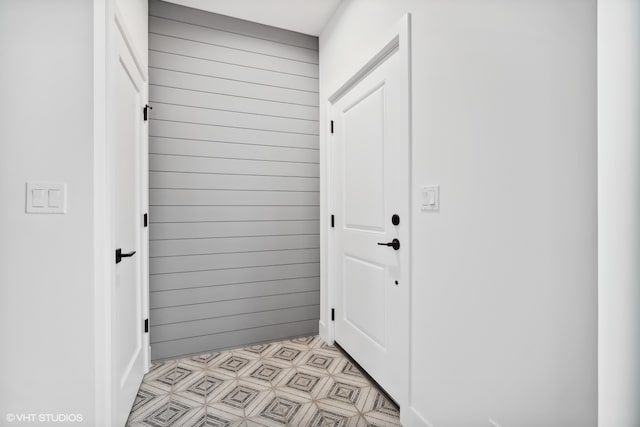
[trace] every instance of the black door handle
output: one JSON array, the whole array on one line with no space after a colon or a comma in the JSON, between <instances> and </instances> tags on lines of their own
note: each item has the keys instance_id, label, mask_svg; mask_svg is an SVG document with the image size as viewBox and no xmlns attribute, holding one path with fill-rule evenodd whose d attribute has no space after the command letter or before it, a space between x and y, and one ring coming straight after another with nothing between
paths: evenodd
<instances>
[{"instance_id":1,"label":"black door handle","mask_svg":"<svg viewBox=\"0 0 640 427\"><path fill-rule=\"evenodd\" d=\"M383 246L387 246L391 247L395 250L399 250L400 246L400 241L397 239L393 239L392 242L384 243L377 243L378 245Z\"/></svg>"},{"instance_id":2,"label":"black door handle","mask_svg":"<svg viewBox=\"0 0 640 427\"><path fill-rule=\"evenodd\" d=\"M126 258L131 257L134 255L135 255L136 251L134 251L127 253L122 253L122 249L121 248L117 248L115 252L115 263L117 264L121 262L122 258Z\"/></svg>"}]
</instances>

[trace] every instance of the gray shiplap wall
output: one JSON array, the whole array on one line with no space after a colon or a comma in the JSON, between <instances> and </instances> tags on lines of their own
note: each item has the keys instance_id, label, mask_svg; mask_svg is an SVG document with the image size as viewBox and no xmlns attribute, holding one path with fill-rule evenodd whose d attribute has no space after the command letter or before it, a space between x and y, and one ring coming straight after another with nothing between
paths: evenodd
<instances>
[{"instance_id":1,"label":"gray shiplap wall","mask_svg":"<svg viewBox=\"0 0 640 427\"><path fill-rule=\"evenodd\" d=\"M150 2L149 31L150 121L150 295L151 351L154 360L284 338L317 333L319 313L319 234L318 39L309 36L159 1Z\"/></svg>"}]
</instances>

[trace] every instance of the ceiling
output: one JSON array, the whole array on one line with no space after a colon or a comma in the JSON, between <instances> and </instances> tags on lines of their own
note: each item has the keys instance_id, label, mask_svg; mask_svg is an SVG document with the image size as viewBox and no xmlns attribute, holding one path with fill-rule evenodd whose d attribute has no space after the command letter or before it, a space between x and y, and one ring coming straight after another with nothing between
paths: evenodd
<instances>
[{"instance_id":1,"label":"ceiling","mask_svg":"<svg viewBox=\"0 0 640 427\"><path fill-rule=\"evenodd\" d=\"M246 20L303 33L318 36L333 13L342 0L165 0L173 3Z\"/></svg>"}]
</instances>

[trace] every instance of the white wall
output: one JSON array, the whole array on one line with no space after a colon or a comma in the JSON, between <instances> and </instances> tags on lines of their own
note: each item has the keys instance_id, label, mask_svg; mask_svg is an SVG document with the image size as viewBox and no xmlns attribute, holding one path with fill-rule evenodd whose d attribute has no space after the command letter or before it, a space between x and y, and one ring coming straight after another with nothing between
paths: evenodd
<instances>
[{"instance_id":1,"label":"white wall","mask_svg":"<svg viewBox=\"0 0 640 427\"><path fill-rule=\"evenodd\" d=\"M432 426L489 426L490 418L502 427L531 426L595 426L596 418L596 0L345 0L320 37L321 124L327 121L327 99L357 65L355 61L376 36L407 12L412 12L413 74L413 221L411 406L414 414L428 420ZM418 206L419 189L426 184L441 184L441 212L421 213ZM326 335L327 300L322 301L321 331ZM323 126L320 147L326 147L327 128ZM326 274L322 297L327 296ZM405 403L403 418L410 411Z\"/></svg>"},{"instance_id":2,"label":"white wall","mask_svg":"<svg viewBox=\"0 0 640 427\"><path fill-rule=\"evenodd\" d=\"M50 1L46 0L1 0L0 5L0 345L0 424L4 425L6 413L82 413L86 425L93 425L93 337L92 174L92 3L85 0ZM48 180L67 183L69 206L66 215L25 215L25 182L29 180Z\"/></svg>"},{"instance_id":3,"label":"white wall","mask_svg":"<svg viewBox=\"0 0 640 427\"><path fill-rule=\"evenodd\" d=\"M279 0L232 0L166 0L173 3L263 24L315 36L319 35L323 25L335 10L341 0L307 0L303 1Z\"/></svg>"},{"instance_id":4,"label":"white wall","mask_svg":"<svg viewBox=\"0 0 640 427\"><path fill-rule=\"evenodd\" d=\"M598 259L599 297L599 426L604 427L632 427L640 425L640 291L640 103L640 0L607 0L598 2L598 186L599 244Z\"/></svg>"}]
</instances>

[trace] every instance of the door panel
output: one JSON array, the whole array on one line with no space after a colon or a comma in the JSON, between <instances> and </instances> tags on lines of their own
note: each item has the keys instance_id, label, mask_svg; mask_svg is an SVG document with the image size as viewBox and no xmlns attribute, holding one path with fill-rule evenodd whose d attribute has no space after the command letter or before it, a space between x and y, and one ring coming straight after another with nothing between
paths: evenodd
<instances>
[{"instance_id":1,"label":"door panel","mask_svg":"<svg viewBox=\"0 0 640 427\"><path fill-rule=\"evenodd\" d=\"M344 292L344 319L362 335L368 338L382 348L386 346L385 328L386 308L385 297L386 269L384 265L376 264L345 255L344 260L344 283L349 283ZM371 306L379 310L370 310Z\"/></svg>"},{"instance_id":2,"label":"door panel","mask_svg":"<svg viewBox=\"0 0 640 427\"><path fill-rule=\"evenodd\" d=\"M110 157L111 201L114 249L121 248L123 253L136 251L135 255L116 263L112 293L112 383L114 425L124 425L144 374L143 302L141 272L141 201L140 174L142 139L143 80L119 31L115 28L114 35L117 60L113 61L110 101L111 135L109 139Z\"/></svg>"},{"instance_id":3,"label":"door panel","mask_svg":"<svg viewBox=\"0 0 640 427\"><path fill-rule=\"evenodd\" d=\"M384 231L384 87L380 87L366 95L347 108L343 114L344 128L344 183L345 191L344 206L346 227L352 229L373 230Z\"/></svg>"},{"instance_id":4,"label":"door panel","mask_svg":"<svg viewBox=\"0 0 640 427\"><path fill-rule=\"evenodd\" d=\"M394 50L377 67L348 90L332 107L335 129L332 142L334 179L332 187L336 226L334 236L336 297L335 340L393 397L399 400L404 386L408 337L407 333L409 244L408 224L409 202L409 144L401 128L404 118L399 104L403 85L400 69L398 52ZM400 249L378 245L394 239L400 240ZM400 225L392 225L391 218L395 213L401 217Z\"/></svg>"}]
</instances>

